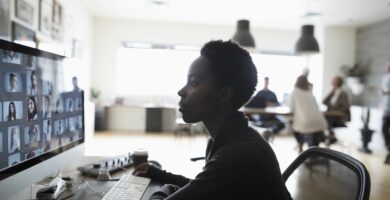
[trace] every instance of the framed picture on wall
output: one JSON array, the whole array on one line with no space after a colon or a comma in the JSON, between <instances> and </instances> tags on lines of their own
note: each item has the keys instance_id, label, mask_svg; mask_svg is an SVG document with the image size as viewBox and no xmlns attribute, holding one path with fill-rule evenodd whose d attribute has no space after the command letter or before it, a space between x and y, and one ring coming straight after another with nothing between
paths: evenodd
<instances>
[{"instance_id":1,"label":"framed picture on wall","mask_svg":"<svg viewBox=\"0 0 390 200\"><path fill-rule=\"evenodd\" d=\"M34 22L34 7L30 3L25 0L16 0L15 3L15 17L28 24L32 26Z\"/></svg>"},{"instance_id":2,"label":"framed picture on wall","mask_svg":"<svg viewBox=\"0 0 390 200\"><path fill-rule=\"evenodd\" d=\"M62 31L63 23L63 12L61 4L56 0L54 0L53 3L52 23L52 38L56 40L62 40L63 30Z\"/></svg>"},{"instance_id":3,"label":"framed picture on wall","mask_svg":"<svg viewBox=\"0 0 390 200\"><path fill-rule=\"evenodd\" d=\"M10 39L10 4L10 0L0 0L0 38L7 39L7 38Z\"/></svg>"},{"instance_id":4,"label":"framed picture on wall","mask_svg":"<svg viewBox=\"0 0 390 200\"><path fill-rule=\"evenodd\" d=\"M53 4L53 0L40 0L39 5L40 9L39 18L39 31L46 35L50 36L51 35L52 25Z\"/></svg>"},{"instance_id":5,"label":"framed picture on wall","mask_svg":"<svg viewBox=\"0 0 390 200\"><path fill-rule=\"evenodd\" d=\"M12 23L12 40L13 42L21 44L35 48L36 46L36 37L35 32L17 23L13 22Z\"/></svg>"}]
</instances>

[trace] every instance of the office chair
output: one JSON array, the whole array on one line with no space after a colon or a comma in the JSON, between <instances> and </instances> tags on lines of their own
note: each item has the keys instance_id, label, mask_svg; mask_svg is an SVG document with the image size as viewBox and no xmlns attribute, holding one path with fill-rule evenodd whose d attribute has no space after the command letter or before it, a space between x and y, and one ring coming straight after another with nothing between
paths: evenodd
<instances>
[{"instance_id":1,"label":"office chair","mask_svg":"<svg viewBox=\"0 0 390 200\"><path fill-rule=\"evenodd\" d=\"M300 200L313 199L320 200L324 199L341 200L347 200L351 199L356 200L368 200L370 195L370 176L364 165L359 161L345 154L330 149L317 147L312 147L301 153L290 165L284 172L282 175L288 189L293 199Z\"/></svg>"}]
</instances>

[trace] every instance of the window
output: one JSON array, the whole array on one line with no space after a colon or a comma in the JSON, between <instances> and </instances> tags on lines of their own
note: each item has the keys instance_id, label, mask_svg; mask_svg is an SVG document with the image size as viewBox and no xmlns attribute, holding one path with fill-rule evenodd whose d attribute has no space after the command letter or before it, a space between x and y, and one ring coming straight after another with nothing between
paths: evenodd
<instances>
[{"instance_id":1,"label":"window","mask_svg":"<svg viewBox=\"0 0 390 200\"><path fill-rule=\"evenodd\" d=\"M187 71L193 60L199 56L199 50L188 50L164 49L160 48L156 49L152 48L129 48L123 47L118 50L117 65L116 94L121 97L150 96L154 96L153 103L158 103L161 101L166 101L165 97L175 97L174 100L178 99L177 93L184 85L186 81ZM291 92L294 86L296 79L302 72L305 65L305 58L299 56L283 55L274 55L254 53L252 57L258 69L258 83L257 90L263 89L263 81L265 76L270 77L270 89L275 92L280 102L286 101L287 94ZM309 77L314 86L314 94L319 96L322 88L322 79L320 66L315 66L311 71ZM177 102L169 102L173 104L177 104ZM143 102L147 104L152 102Z\"/></svg>"}]
</instances>

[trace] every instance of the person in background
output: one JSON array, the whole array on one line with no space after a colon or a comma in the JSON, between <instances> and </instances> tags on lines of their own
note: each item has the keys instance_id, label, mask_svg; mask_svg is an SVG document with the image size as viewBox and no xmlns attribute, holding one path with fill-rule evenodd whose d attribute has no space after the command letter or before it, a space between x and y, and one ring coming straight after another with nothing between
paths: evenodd
<instances>
[{"instance_id":1,"label":"person in background","mask_svg":"<svg viewBox=\"0 0 390 200\"><path fill-rule=\"evenodd\" d=\"M78 80L76 76L75 75L72 79L73 88L73 92L80 92L81 90L79 86L78 85Z\"/></svg>"},{"instance_id":2,"label":"person in background","mask_svg":"<svg viewBox=\"0 0 390 200\"><path fill-rule=\"evenodd\" d=\"M290 96L289 106L293 115L292 122L293 120L292 128L295 136L298 143L299 152L302 152L303 145L306 141L309 147L312 146L318 146L321 141L322 143L325 139L324 132L327 128L327 123L325 118L322 112L320 111L315 99L311 91L311 86L307 79L307 76L302 75L297 78L295 86Z\"/></svg>"},{"instance_id":3,"label":"person in background","mask_svg":"<svg viewBox=\"0 0 390 200\"><path fill-rule=\"evenodd\" d=\"M342 77L338 76L337 76L333 78L332 83L333 88L323 101L323 102L327 107L327 111L337 111L343 113L343 116L331 116L327 117L328 125L329 136L328 137L328 143L331 144L335 143L337 140L333 128L338 127L344 127L346 122L351 120L350 119L350 104L347 92L346 91L342 89L343 81Z\"/></svg>"},{"instance_id":4,"label":"person in background","mask_svg":"<svg viewBox=\"0 0 390 200\"><path fill-rule=\"evenodd\" d=\"M263 108L266 107L275 107L279 105L279 103L277 99L277 97L274 92L269 89L269 78L265 76L264 81L264 85L263 89L258 92L246 106L247 107ZM276 134L280 132L285 126L283 121L275 115L249 115L250 119L256 124L254 125L267 128L269 129L263 133L263 137L268 141L270 134Z\"/></svg>"},{"instance_id":5,"label":"person in background","mask_svg":"<svg viewBox=\"0 0 390 200\"><path fill-rule=\"evenodd\" d=\"M387 64L387 72L382 79L381 91L383 95L383 107L382 128L382 132L387 150L388 150L388 153L385 159L385 164L389 164L390 165L390 118L390 59L389 57Z\"/></svg>"},{"instance_id":6,"label":"person in background","mask_svg":"<svg viewBox=\"0 0 390 200\"><path fill-rule=\"evenodd\" d=\"M232 41L210 41L203 46L201 54L191 65L187 77L187 82L178 94L181 98L179 105L184 122L191 123L203 122L210 136L206 150L205 165L202 171L192 180L182 176L169 173L149 163L144 163L136 167L134 174L147 176L154 180L169 183L152 195L151 199L184 200L209 200L222 199L226 200L249 199L291 199L283 181L277 159L271 147L255 130L249 127L247 119L243 113L237 110L250 99L254 92L257 82L256 68L248 52Z\"/></svg>"}]
</instances>

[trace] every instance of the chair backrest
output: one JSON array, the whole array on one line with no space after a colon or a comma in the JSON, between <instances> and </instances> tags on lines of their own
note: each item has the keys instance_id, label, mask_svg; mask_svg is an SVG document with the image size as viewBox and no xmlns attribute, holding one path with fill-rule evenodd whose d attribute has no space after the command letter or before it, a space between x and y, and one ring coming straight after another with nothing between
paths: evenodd
<instances>
[{"instance_id":1,"label":"chair backrest","mask_svg":"<svg viewBox=\"0 0 390 200\"><path fill-rule=\"evenodd\" d=\"M320 200L324 199L341 200L368 200L370 195L370 176L364 165L359 161L345 154L329 149L317 147L312 147L300 154L283 173L283 178L290 193L293 199L300 200L313 199Z\"/></svg>"}]
</instances>

